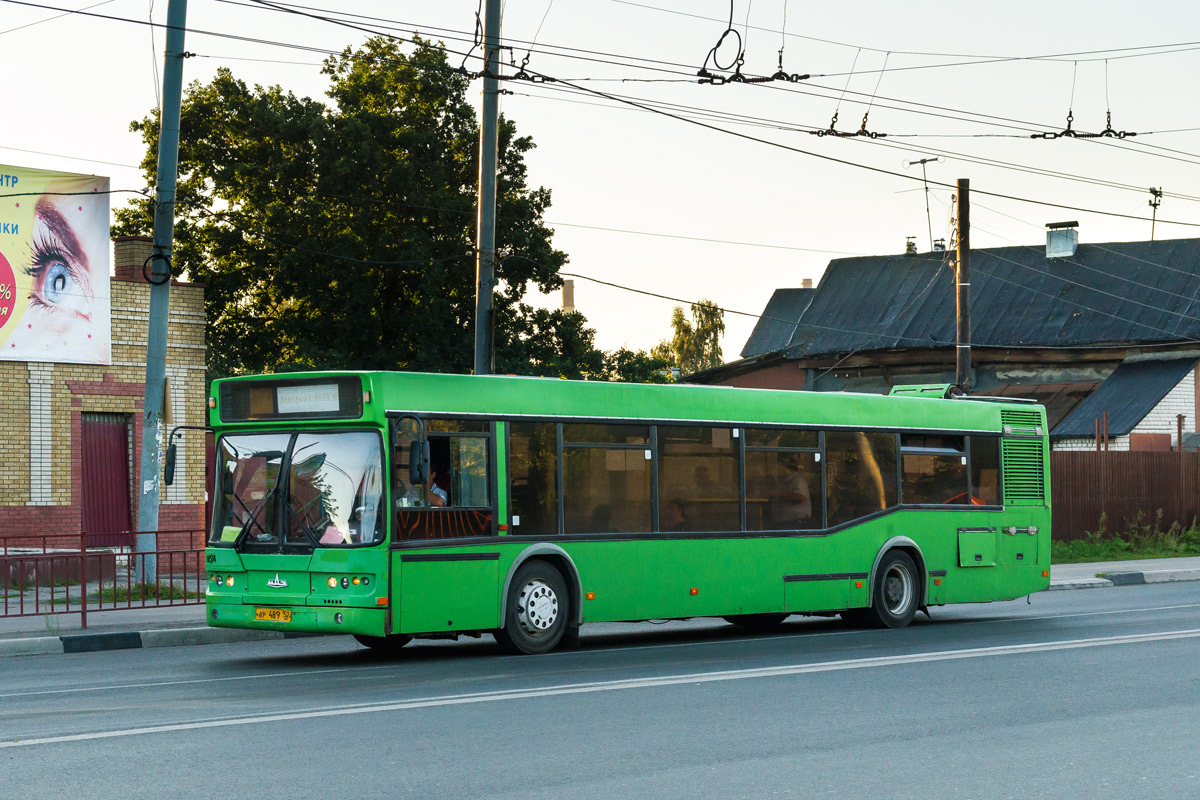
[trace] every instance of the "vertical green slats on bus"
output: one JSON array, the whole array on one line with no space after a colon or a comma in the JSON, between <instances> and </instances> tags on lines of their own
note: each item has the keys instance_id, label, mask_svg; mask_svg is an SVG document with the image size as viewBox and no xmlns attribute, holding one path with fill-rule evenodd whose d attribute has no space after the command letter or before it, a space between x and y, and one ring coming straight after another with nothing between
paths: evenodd
<instances>
[{"instance_id":1,"label":"vertical green slats on bus","mask_svg":"<svg viewBox=\"0 0 1200 800\"><path fill-rule=\"evenodd\" d=\"M503 422L495 422L495 433L496 495L497 524L506 527L499 530L500 535L505 535L509 524L508 513L507 438L507 424Z\"/></svg>"},{"instance_id":2,"label":"vertical green slats on bus","mask_svg":"<svg viewBox=\"0 0 1200 800\"><path fill-rule=\"evenodd\" d=\"M1006 505L1045 505L1045 490L1044 438L1037 438L1003 438L1001 445L1004 501ZM1044 424L1041 413L1036 411L1001 411L1001 420L1006 432L1019 431L1027 435L1036 431L1040 432Z\"/></svg>"}]
</instances>

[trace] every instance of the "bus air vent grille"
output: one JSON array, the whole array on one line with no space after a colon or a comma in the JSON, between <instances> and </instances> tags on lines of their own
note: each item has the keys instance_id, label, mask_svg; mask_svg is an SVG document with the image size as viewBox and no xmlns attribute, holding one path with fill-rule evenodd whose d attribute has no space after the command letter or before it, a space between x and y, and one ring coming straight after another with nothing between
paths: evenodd
<instances>
[{"instance_id":1,"label":"bus air vent grille","mask_svg":"<svg viewBox=\"0 0 1200 800\"><path fill-rule=\"evenodd\" d=\"M327 605L342 605L344 601L340 600L324 599L322 602Z\"/></svg>"},{"instance_id":2,"label":"bus air vent grille","mask_svg":"<svg viewBox=\"0 0 1200 800\"><path fill-rule=\"evenodd\" d=\"M1040 412L1032 411L1014 411L1006 410L1001 412L1001 417L1002 425L1017 428L1035 428L1042 426L1042 421Z\"/></svg>"},{"instance_id":3,"label":"bus air vent grille","mask_svg":"<svg viewBox=\"0 0 1200 800\"><path fill-rule=\"evenodd\" d=\"M1044 475L1043 444L1042 440L1015 440L1003 439L1002 447L1003 491L1006 505L1044 505Z\"/></svg>"}]
</instances>

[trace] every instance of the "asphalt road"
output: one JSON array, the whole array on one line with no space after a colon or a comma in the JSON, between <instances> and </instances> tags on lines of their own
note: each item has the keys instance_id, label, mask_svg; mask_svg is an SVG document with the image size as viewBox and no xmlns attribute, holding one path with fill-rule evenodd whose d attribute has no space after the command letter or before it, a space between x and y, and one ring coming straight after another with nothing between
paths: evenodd
<instances>
[{"instance_id":1,"label":"asphalt road","mask_svg":"<svg viewBox=\"0 0 1200 800\"><path fill-rule=\"evenodd\" d=\"M0 666L0 798L80 797L545 798L991 798L1200 797L1200 584L1185 583L1041 594L1026 602L942 608L903 631L848 630L835 621L794 618L778 634L754 636L715 621L585 627L581 649L537 657L500 656L489 640L412 644L396 659L381 658L343 637L11 658Z\"/></svg>"}]
</instances>

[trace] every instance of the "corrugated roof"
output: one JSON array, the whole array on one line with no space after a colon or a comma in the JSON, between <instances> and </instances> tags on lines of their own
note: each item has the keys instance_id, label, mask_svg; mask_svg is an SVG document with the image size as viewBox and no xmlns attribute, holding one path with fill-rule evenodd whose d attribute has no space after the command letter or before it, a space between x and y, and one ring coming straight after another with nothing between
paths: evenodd
<instances>
[{"instance_id":1,"label":"corrugated roof","mask_svg":"<svg viewBox=\"0 0 1200 800\"><path fill-rule=\"evenodd\" d=\"M741 357L746 358L781 350L788 346L796 330L796 323L804 312L816 290L811 288L785 288L776 290L773 294L741 352Z\"/></svg>"},{"instance_id":2,"label":"corrugated roof","mask_svg":"<svg viewBox=\"0 0 1200 800\"><path fill-rule=\"evenodd\" d=\"M1122 363L1099 387L1052 430L1051 437L1057 439L1068 437L1090 437L1095 435L1095 420L1107 412L1109 436L1126 435L1195 367L1198 358L1185 358Z\"/></svg>"},{"instance_id":3,"label":"corrugated roof","mask_svg":"<svg viewBox=\"0 0 1200 800\"><path fill-rule=\"evenodd\" d=\"M979 346L1069 346L1085 344L1172 341L1200 338L1200 239L1080 245L1073 258L1047 259L1043 246L1025 246L971 250L972 308L972 343ZM951 267L933 254L839 259L832 261L798 322L788 348L791 357L955 344L955 298Z\"/></svg>"}]
</instances>

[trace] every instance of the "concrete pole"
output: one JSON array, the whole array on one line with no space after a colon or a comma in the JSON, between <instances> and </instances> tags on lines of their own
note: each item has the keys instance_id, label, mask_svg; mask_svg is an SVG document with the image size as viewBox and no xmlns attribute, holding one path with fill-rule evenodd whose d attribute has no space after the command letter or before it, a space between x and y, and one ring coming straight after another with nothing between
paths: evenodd
<instances>
[{"instance_id":1,"label":"concrete pole","mask_svg":"<svg viewBox=\"0 0 1200 800\"><path fill-rule=\"evenodd\" d=\"M483 33L484 68L480 133L477 215L477 294L475 325L474 374L491 374L494 370L494 357L492 293L495 282L495 222L498 133L498 107L499 93L497 76L501 68L500 49L501 0L486 0Z\"/></svg>"},{"instance_id":2,"label":"concrete pole","mask_svg":"<svg viewBox=\"0 0 1200 800\"><path fill-rule=\"evenodd\" d=\"M138 580L144 584L157 583L156 555L159 514L161 463L164 432L163 410L166 381L165 374L173 234L183 71L186 0L170 0L168 7L163 82L163 102L160 120L152 258L148 271L151 283L143 414L141 421L141 455L138 489L138 519L137 552L145 554L139 563Z\"/></svg>"},{"instance_id":3,"label":"concrete pole","mask_svg":"<svg viewBox=\"0 0 1200 800\"><path fill-rule=\"evenodd\" d=\"M971 362L970 283L970 260L969 179L957 179L958 203L958 238L956 268L957 334L956 383L964 393L969 393L972 384L970 372Z\"/></svg>"}]
</instances>

